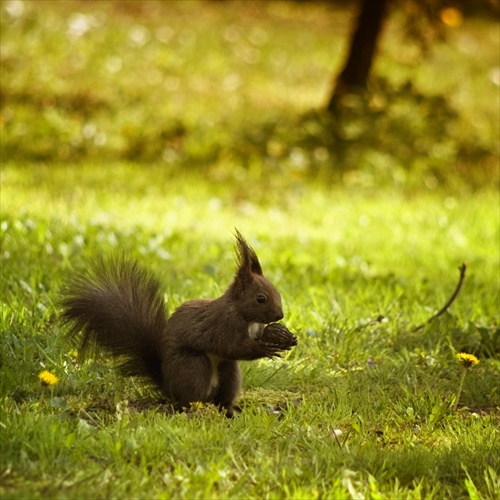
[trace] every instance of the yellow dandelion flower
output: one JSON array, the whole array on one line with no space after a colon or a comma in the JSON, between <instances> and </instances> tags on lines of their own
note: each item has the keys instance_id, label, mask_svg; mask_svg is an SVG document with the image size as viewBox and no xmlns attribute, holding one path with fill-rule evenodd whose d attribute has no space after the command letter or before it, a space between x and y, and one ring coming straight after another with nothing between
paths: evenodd
<instances>
[{"instance_id":1,"label":"yellow dandelion flower","mask_svg":"<svg viewBox=\"0 0 500 500\"><path fill-rule=\"evenodd\" d=\"M195 410L199 410L203 408L204 407L204 403L200 401L190 402L191 409Z\"/></svg>"},{"instance_id":2,"label":"yellow dandelion flower","mask_svg":"<svg viewBox=\"0 0 500 500\"><path fill-rule=\"evenodd\" d=\"M454 410L457 410L459 400L462 392L464 380L467 372L467 369L476 365L480 362L477 357L471 354L465 353L460 353L456 355L457 360L461 363L464 368L460 379L459 388L457 394L455 398Z\"/></svg>"},{"instance_id":3,"label":"yellow dandelion flower","mask_svg":"<svg viewBox=\"0 0 500 500\"><path fill-rule=\"evenodd\" d=\"M460 353L456 355L457 360L465 367L463 368L469 368L474 366L478 364L479 362L478 358L472 354L464 353Z\"/></svg>"},{"instance_id":4,"label":"yellow dandelion flower","mask_svg":"<svg viewBox=\"0 0 500 500\"><path fill-rule=\"evenodd\" d=\"M69 356L73 358L77 358L78 356L78 352L75 350L70 350L68 353Z\"/></svg>"},{"instance_id":5,"label":"yellow dandelion flower","mask_svg":"<svg viewBox=\"0 0 500 500\"><path fill-rule=\"evenodd\" d=\"M46 370L43 370L38 376L39 379L42 385L47 386L51 386L55 385L59 382L59 378L57 376L50 372Z\"/></svg>"}]
</instances>

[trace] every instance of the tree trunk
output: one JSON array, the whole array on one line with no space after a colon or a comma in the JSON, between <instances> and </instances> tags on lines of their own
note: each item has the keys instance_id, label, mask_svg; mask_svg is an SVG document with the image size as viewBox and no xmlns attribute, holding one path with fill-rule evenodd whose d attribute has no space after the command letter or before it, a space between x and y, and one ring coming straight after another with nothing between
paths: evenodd
<instances>
[{"instance_id":1,"label":"tree trunk","mask_svg":"<svg viewBox=\"0 0 500 500\"><path fill-rule=\"evenodd\" d=\"M344 67L337 79L333 94L328 105L328 111L334 111L339 97L347 93L358 90L362 90L366 88L368 79L375 53L377 41L382 29L382 25L386 12L386 7L389 0L360 0L361 6L356 27L352 35L349 53Z\"/></svg>"}]
</instances>

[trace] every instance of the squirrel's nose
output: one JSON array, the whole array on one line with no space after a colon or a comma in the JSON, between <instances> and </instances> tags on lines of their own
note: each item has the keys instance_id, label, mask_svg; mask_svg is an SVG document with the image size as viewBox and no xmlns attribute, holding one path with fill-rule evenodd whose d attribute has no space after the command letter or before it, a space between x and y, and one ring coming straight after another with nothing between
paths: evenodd
<instances>
[{"instance_id":1,"label":"squirrel's nose","mask_svg":"<svg viewBox=\"0 0 500 500\"><path fill-rule=\"evenodd\" d=\"M274 322L275 320L276 322L281 320L282 318L283 320L284 315L282 311L278 311L280 312L276 315Z\"/></svg>"}]
</instances>

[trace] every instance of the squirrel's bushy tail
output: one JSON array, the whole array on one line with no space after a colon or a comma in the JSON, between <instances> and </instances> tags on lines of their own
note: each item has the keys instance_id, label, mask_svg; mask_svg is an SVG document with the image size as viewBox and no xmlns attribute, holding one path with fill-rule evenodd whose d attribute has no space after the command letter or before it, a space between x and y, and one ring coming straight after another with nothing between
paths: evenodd
<instances>
[{"instance_id":1,"label":"squirrel's bushy tail","mask_svg":"<svg viewBox=\"0 0 500 500\"><path fill-rule=\"evenodd\" d=\"M77 347L80 355L84 357L92 352L101 350L118 360L120 370L124 375L140 377L161 388L162 380L160 351L167 318L163 298L158 281L153 274L139 266L137 262L129 259L119 258L111 261L101 259L95 262L86 273L72 277L63 292L62 306L63 310L62 317L64 322L71 325L67 335Z\"/></svg>"}]
</instances>

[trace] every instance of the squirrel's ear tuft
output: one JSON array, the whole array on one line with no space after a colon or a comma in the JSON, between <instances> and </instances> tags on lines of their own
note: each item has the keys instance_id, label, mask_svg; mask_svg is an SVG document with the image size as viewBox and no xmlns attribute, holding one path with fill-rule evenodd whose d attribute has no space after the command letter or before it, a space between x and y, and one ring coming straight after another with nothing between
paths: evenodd
<instances>
[{"instance_id":1,"label":"squirrel's ear tuft","mask_svg":"<svg viewBox=\"0 0 500 500\"><path fill-rule=\"evenodd\" d=\"M240 232L236 229L236 236L238 260L238 265L237 276L241 278L246 275L253 274L263 275L261 266L257 256L254 251L246 242Z\"/></svg>"}]
</instances>

